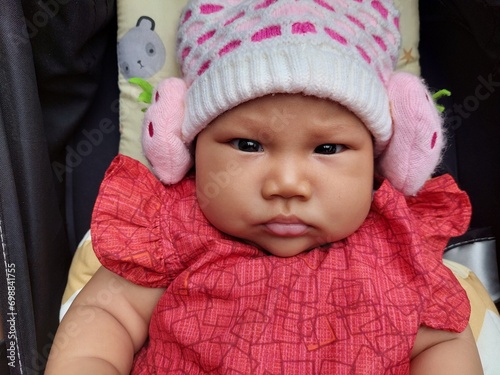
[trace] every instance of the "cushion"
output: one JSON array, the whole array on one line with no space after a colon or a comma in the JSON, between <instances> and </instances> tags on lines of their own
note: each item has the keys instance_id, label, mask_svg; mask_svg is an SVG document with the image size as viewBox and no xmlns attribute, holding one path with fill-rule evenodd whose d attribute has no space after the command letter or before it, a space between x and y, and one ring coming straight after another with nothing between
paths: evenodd
<instances>
[{"instance_id":1,"label":"cushion","mask_svg":"<svg viewBox=\"0 0 500 375\"><path fill-rule=\"evenodd\" d=\"M467 294L471 304L471 315L469 323L471 327L479 352L485 375L492 375L497 374L500 367L500 359L497 354L500 353L500 316L492 300L483 285L475 274L471 270L464 266L446 259L444 263L455 275Z\"/></svg>"}]
</instances>

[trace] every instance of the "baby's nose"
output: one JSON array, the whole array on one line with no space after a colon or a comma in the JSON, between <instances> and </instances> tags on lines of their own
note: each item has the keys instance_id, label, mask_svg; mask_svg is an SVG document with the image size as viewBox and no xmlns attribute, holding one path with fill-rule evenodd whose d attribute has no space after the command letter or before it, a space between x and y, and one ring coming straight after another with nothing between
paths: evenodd
<instances>
[{"instance_id":1,"label":"baby's nose","mask_svg":"<svg viewBox=\"0 0 500 375\"><path fill-rule=\"evenodd\" d=\"M310 198L312 191L310 181L307 176L307 168L300 162L293 159L289 159L285 160L279 160L272 164L262 188L262 196L266 199L270 199L277 197L288 199L293 198L298 198L302 200L306 200Z\"/></svg>"}]
</instances>

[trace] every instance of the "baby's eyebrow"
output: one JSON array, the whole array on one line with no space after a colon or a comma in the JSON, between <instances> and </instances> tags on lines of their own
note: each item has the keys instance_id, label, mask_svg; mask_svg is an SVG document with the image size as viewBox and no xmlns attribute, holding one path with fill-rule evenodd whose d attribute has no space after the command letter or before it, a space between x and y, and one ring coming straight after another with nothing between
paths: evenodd
<instances>
[{"instance_id":1,"label":"baby's eyebrow","mask_svg":"<svg viewBox=\"0 0 500 375\"><path fill-rule=\"evenodd\" d=\"M332 116L334 117L320 118L315 118L311 120L312 122L313 128L320 132L340 133L345 132L352 131L357 128L357 122L350 118L343 118L343 116Z\"/></svg>"},{"instance_id":2,"label":"baby's eyebrow","mask_svg":"<svg viewBox=\"0 0 500 375\"><path fill-rule=\"evenodd\" d=\"M270 122L269 117L263 114L250 114L234 114L229 117L230 123L232 127L245 128L248 130L258 130L269 125Z\"/></svg>"},{"instance_id":3,"label":"baby's eyebrow","mask_svg":"<svg viewBox=\"0 0 500 375\"><path fill-rule=\"evenodd\" d=\"M234 114L235 117L242 120L247 121L254 123L258 123L264 121L268 119L268 116L265 115L261 112L256 112L252 111L251 113L250 111L246 113L240 113Z\"/></svg>"}]
</instances>

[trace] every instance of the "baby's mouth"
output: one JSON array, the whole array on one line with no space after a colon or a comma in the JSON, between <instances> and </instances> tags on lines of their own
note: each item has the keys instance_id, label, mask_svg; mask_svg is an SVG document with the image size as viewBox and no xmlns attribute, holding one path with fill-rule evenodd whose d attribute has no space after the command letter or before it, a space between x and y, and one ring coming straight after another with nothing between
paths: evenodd
<instances>
[{"instance_id":1,"label":"baby's mouth","mask_svg":"<svg viewBox=\"0 0 500 375\"><path fill-rule=\"evenodd\" d=\"M277 217L264 224L264 226L268 232L274 235L284 237L295 237L303 235L307 232L310 227L299 219L287 217Z\"/></svg>"}]
</instances>

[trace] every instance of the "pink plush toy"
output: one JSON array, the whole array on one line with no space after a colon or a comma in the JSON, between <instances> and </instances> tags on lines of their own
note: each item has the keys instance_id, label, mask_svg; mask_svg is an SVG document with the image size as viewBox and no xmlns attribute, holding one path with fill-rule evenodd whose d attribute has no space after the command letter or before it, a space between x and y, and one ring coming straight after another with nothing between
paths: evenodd
<instances>
[{"instance_id":1,"label":"pink plush toy","mask_svg":"<svg viewBox=\"0 0 500 375\"><path fill-rule=\"evenodd\" d=\"M143 129L142 143L145 154L151 163L155 173L164 184L172 184L180 181L193 164L190 150L186 143L183 142L181 132L184 115L185 98L187 89L184 81L178 78L169 78L160 83L153 94L153 102L145 115Z\"/></svg>"},{"instance_id":2,"label":"pink plush toy","mask_svg":"<svg viewBox=\"0 0 500 375\"><path fill-rule=\"evenodd\" d=\"M441 154L444 144L444 137L442 129L442 119L430 94L420 78L407 73L394 73L388 84L388 93L390 100L393 123L393 134L389 144L386 149L377 160L378 172L390 180L395 187L406 195L415 195L434 171L441 159Z\"/></svg>"},{"instance_id":3,"label":"pink plush toy","mask_svg":"<svg viewBox=\"0 0 500 375\"><path fill-rule=\"evenodd\" d=\"M178 34L177 56L182 68L183 79L171 78L160 83L153 95L153 103L145 115L143 138L144 151L156 174L164 184L172 184L181 180L192 165L191 146L194 139L214 118L236 105L254 98L273 93L301 93L337 101L347 107L363 121L374 137L377 172L389 179L394 186L406 195L414 195L431 175L439 162L443 145L442 120L426 87L419 78L406 73L394 72L400 42L398 15L390 0L366 1L353 0L337 2L317 0L308 3L289 0L243 1L223 0L209 1L194 1L184 12Z\"/></svg>"}]
</instances>

